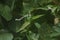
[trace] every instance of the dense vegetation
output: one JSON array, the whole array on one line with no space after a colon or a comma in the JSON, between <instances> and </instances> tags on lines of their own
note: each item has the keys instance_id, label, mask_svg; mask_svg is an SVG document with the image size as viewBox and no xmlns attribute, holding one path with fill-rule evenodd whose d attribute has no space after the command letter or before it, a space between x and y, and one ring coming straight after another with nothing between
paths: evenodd
<instances>
[{"instance_id":1,"label":"dense vegetation","mask_svg":"<svg viewBox=\"0 0 60 40\"><path fill-rule=\"evenodd\" d=\"M60 0L0 0L0 40L60 40Z\"/></svg>"}]
</instances>

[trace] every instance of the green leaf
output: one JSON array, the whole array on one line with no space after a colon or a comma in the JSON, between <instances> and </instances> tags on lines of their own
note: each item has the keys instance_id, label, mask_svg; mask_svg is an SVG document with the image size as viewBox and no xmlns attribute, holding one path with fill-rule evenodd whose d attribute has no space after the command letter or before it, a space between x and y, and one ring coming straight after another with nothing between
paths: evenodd
<instances>
[{"instance_id":1,"label":"green leaf","mask_svg":"<svg viewBox=\"0 0 60 40\"><path fill-rule=\"evenodd\" d=\"M1 16L2 16L8 21L12 19L12 14L11 16L10 8L7 6L6 5L4 6L1 5L1 9L0 7L1 11L0 9L1 14L0 12Z\"/></svg>"},{"instance_id":2,"label":"green leaf","mask_svg":"<svg viewBox=\"0 0 60 40\"><path fill-rule=\"evenodd\" d=\"M13 39L13 35L10 33L0 33L0 40L12 40Z\"/></svg>"},{"instance_id":3,"label":"green leaf","mask_svg":"<svg viewBox=\"0 0 60 40\"><path fill-rule=\"evenodd\" d=\"M37 23L34 23L37 28L40 29L41 25L40 24L36 22Z\"/></svg>"},{"instance_id":4,"label":"green leaf","mask_svg":"<svg viewBox=\"0 0 60 40\"><path fill-rule=\"evenodd\" d=\"M26 35L28 39L29 40L38 40L39 36L39 34L36 34L30 31L29 30L29 34L27 35Z\"/></svg>"},{"instance_id":5,"label":"green leaf","mask_svg":"<svg viewBox=\"0 0 60 40\"><path fill-rule=\"evenodd\" d=\"M38 16L34 16L33 15L32 20L35 20L45 15L36 15Z\"/></svg>"},{"instance_id":6,"label":"green leaf","mask_svg":"<svg viewBox=\"0 0 60 40\"><path fill-rule=\"evenodd\" d=\"M55 26L54 25L54 30L59 33L60 33L60 23L58 24Z\"/></svg>"},{"instance_id":7,"label":"green leaf","mask_svg":"<svg viewBox=\"0 0 60 40\"><path fill-rule=\"evenodd\" d=\"M13 10L15 2L15 0L13 0L12 3L11 8L11 12Z\"/></svg>"},{"instance_id":8,"label":"green leaf","mask_svg":"<svg viewBox=\"0 0 60 40\"><path fill-rule=\"evenodd\" d=\"M60 35L60 33L53 33L49 36L52 37L56 37Z\"/></svg>"},{"instance_id":9,"label":"green leaf","mask_svg":"<svg viewBox=\"0 0 60 40\"><path fill-rule=\"evenodd\" d=\"M16 31L18 32L24 30L29 24L30 26L30 21L26 21L26 23L25 21L19 30Z\"/></svg>"}]
</instances>

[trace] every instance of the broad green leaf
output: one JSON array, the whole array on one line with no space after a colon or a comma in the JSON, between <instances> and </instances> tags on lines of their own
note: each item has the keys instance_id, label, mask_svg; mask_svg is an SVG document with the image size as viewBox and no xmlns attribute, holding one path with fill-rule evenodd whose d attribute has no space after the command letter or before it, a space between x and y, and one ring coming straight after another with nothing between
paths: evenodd
<instances>
[{"instance_id":1,"label":"broad green leaf","mask_svg":"<svg viewBox=\"0 0 60 40\"><path fill-rule=\"evenodd\" d=\"M41 26L40 24L36 22L37 23L34 23L37 28L39 29Z\"/></svg>"},{"instance_id":2,"label":"broad green leaf","mask_svg":"<svg viewBox=\"0 0 60 40\"><path fill-rule=\"evenodd\" d=\"M2 6L1 4L2 8L1 6L0 10L1 8L0 13L1 11L0 15L2 16L8 21L12 19L12 14L11 16L10 8L7 6Z\"/></svg>"},{"instance_id":3,"label":"broad green leaf","mask_svg":"<svg viewBox=\"0 0 60 40\"><path fill-rule=\"evenodd\" d=\"M18 32L23 30L27 27L29 27L27 26L31 24L29 23L31 22L28 21L24 22L20 29L16 31Z\"/></svg>"},{"instance_id":4,"label":"broad green leaf","mask_svg":"<svg viewBox=\"0 0 60 40\"><path fill-rule=\"evenodd\" d=\"M13 35L10 33L0 33L0 40L12 40L13 39Z\"/></svg>"}]
</instances>

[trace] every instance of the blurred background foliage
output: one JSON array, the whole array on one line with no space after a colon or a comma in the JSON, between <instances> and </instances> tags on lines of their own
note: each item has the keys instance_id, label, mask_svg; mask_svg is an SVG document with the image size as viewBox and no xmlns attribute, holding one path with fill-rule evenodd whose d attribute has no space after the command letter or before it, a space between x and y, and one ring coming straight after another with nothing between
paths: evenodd
<instances>
[{"instance_id":1,"label":"blurred background foliage","mask_svg":"<svg viewBox=\"0 0 60 40\"><path fill-rule=\"evenodd\" d=\"M0 40L60 40L60 0L0 0Z\"/></svg>"}]
</instances>

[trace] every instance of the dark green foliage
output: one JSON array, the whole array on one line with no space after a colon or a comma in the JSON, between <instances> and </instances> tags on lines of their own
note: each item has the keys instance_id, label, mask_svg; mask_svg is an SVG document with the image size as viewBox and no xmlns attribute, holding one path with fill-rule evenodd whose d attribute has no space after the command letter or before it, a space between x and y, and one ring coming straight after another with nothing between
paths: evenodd
<instances>
[{"instance_id":1,"label":"dark green foliage","mask_svg":"<svg viewBox=\"0 0 60 40\"><path fill-rule=\"evenodd\" d=\"M58 0L0 0L0 40L60 40L60 1Z\"/></svg>"}]
</instances>

